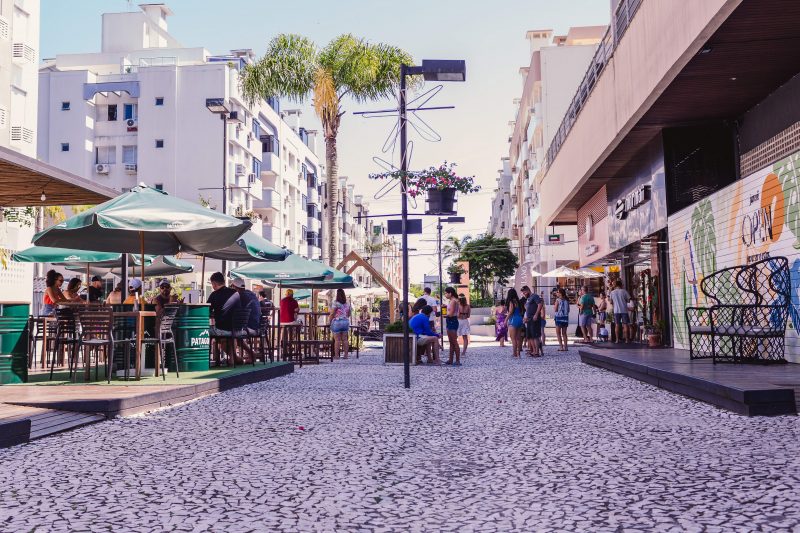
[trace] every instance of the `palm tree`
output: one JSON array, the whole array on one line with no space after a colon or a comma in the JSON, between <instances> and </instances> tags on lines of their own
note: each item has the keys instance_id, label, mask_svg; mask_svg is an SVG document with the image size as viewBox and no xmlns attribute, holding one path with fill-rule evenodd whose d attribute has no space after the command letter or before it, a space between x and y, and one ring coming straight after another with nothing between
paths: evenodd
<instances>
[{"instance_id":1,"label":"palm tree","mask_svg":"<svg viewBox=\"0 0 800 533\"><path fill-rule=\"evenodd\" d=\"M326 213L326 230L329 236L329 262L334 265L338 251L336 208L338 201L338 167L337 138L343 114L342 101L346 96L359 103L385 98L394 94L399 82L401 64L411 64L411 56L399 48L380 43L373 44L347 33L335 38L321 50L307 37L293 34L281 34L271 40L263 57L256 64L246 66L241 77L241 89L246 99L253 103L259 98L282 97L299 102L312 95L315 111L321 122L325 140L328 200L329 207Z\"/></svg>"},{"instance_id":2,"label":"palm tree","mask_svg":"<svg viewBox=\"0 0 800 533\"><path fill-rule=\"evenodd\" d=\"M465 245L473 238L469 234L459 239L458 237L450 235L442 248L442 255L443 259L458 258L461 254Z\"/></svg>"}]
</instances>

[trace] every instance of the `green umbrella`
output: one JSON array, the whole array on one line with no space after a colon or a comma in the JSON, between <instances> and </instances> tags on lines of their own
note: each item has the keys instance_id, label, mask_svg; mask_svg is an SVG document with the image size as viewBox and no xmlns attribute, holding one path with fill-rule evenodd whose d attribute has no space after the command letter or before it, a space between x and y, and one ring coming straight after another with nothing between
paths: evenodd
<instances>
[{"instance_id":1,"label":"green umbrella","mask_svg":"<svg viewBox=\"0 0 800 533\"><path fill-rule=\"evenodd\" d=\"M265 280L270 283L281 284L291 281L312 280L322 281L332 274L333 269L321 263L309 260L297 255L290 255L284 261L267 263L250 263L231 271L230 276L235 277Z\"/></svg>"},{"instance_id":2,"label":"green umbrella","mask_svg":"<svg viewBox=\"0 0 800 533\"><path fill-rule=\"evenodd\" d=\"M300 290L295 291L293 296L295 300L302 300L310 298L312 295L311 290L302 289Z\"/></svg>"},{"instance_id":3,"label":"green umbrella","mask_svg":"<svg viewBox=\"0 0 800 533\"><path fill-rule=\"evenodd\" d=\"M243 220L208 209L198 204L169 195L161 191L141 185L127 192L39 233L33 237L33 243L42 246L57 246L79 248L90 246L95 250L113 252L139 252L144 262L145 253L157 255L172 255L182 251L200 255L227 247L245 233L252 225L251 221ZM144 277L144 263L142 265L142 277Z\"/></svg>"},{"instance_id":4,"label":"green umbrella","mask_svg":"<svg viewBox=\"0 0 800 533\"><path fill-rule=\"evenodd\" d=\"M256 261L260 262L283 261L291 254L291 252L274 244L268 240L258 235L252 231L248 231L233 243L226 247L218 250L203 254L204 257L215 259L243 262L251 262Z\"/></svg>"},{"instance_id":5,"label":"green umbrella","mask_svg":"<svg viewBox=\"0 0 800 533\"><path fill-rule=\"evenodd\" d=\"M164 192L141 185L106 202L70 218L34 236L33 243L42 246L62 246L74 248L84 248L89 246L94 250L110 252L137 252L158 255L173 255L182 251L197 254L202 254L225 248L242 236L253 224L248 220L243 220L208 209L198 204L168 195Z\"/></svg>"},{"instance_id":6,"label":"green umbrella","mask_svg":"<svg viewBox=\"0 0 800 533\"><path fill-rule=\"evenodd\" d=\"M65 248L60 248L41 246L34 246L15 253L11 256L12 261L20 262L39 263L50 263L60 265L71 265L83 267L87 263L109 263L119 264L122 256L121 253L100 252Z\"/></svg>"},{"instance_id":7,"label":"green umbrella","mask_svg":"<svg viewBox=\"0 0 800 533\"><path fill-rule=\"evenodd\" d=\"M329 269L332 273L322 280L311 280L283 281L281 284L283 288L297 288L319 290L340 289L338 288L347 289L355 288L355 284L352 276L335 269Z\"/></svg>"},{"instance_id":8,"label":"green umbrella","mask_svg":"<svg viewBox=\"0 0 800 533\"><path fill-rule=\"evenodd\" d=\"M178 275L192 272L194 268L192 264L179 260L173 256L158 256L152 260L148 260L148 256L145 257L145 277L168 276ZM89 270L92 275L98 275L103 276L110 273L121 277L122 270L117 260L113 267L104 265L92 264ZM138 268L141 273L139 257L135 257L129 267L128 272L128 276L135 276ZM82 269L75 266L66 266L67 270L77 271Z\"/></svg>"}]
</instances>

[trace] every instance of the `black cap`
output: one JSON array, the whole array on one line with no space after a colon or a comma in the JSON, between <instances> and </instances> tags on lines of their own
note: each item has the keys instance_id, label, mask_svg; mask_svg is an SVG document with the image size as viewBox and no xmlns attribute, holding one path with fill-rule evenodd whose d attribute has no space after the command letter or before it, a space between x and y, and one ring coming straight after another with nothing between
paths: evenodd
<instances>
[{"instance_id":1,"label":"black cap","mask_svg":"<svg viewBox=\"0 0 800 533\"><path fill-rule=\"evenodd\" d=\"M96 275L92 277L91 281L93 282L98 281L102 281L102 278L98 275Z\"/></svg>"}]
</instances>

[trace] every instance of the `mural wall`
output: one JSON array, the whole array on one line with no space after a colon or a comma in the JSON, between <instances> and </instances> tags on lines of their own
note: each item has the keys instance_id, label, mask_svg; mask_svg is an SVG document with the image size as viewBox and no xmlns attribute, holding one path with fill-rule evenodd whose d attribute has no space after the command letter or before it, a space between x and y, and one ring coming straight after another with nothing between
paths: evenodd
<instances>
[{"instance_id":1,"label":"mural wall","mask_svg":"<svg viewBox=\"0 0 800 533\"><path fill-rule=\"evenodd\" d=\"M800 223L800 151L796 153L717 192L688 208L673 214L668 220L674 342L675 347L688 349L688 339L684 311L685 307L711 305L701 293L700 284L703 278L720 269L736 265L747 264L770 257L784 256L789 259L792 287L792 302L786 337L786 359L800 363Z\"/></svg>"}]
</instances>

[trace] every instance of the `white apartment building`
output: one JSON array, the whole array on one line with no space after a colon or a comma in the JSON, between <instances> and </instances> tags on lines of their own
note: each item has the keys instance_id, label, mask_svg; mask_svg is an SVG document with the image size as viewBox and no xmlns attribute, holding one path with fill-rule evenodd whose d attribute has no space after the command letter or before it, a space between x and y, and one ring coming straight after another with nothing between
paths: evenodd
<instances>
[{"instance_id":1,"label":"white apartment building","mask_svg":"<svg viewBox=\"0 0 800 533\"><path fill-rule=\"evenodd\" d=\"M254 220L254 231L299 255L320 258L319 246L309 246L307 231L319 225L309 222L310 205L318 205L318 160L314 150L314 138L299 126L299 117L290 112L285 121L277 101L261 101L249 106L239 90L239 73L256 56L247 48L218 56L201 47L182 47L168 31L167 17L173 14L165 4L141 4L139 12L103 13L101 52L80 54L63 54L45 61L39 72L38 158L64 169L124 192L142 182L182 198L206 204L216 210L223 210L223 190L227 191L225 212L238 216L248 216ZM220 116L207 107L209 99L221 99L228 111Z\"/></svg>"},{"instance_id":2,"label":"white apartment building","mask_svg":"<svg viewBox=\"0 0 800 533\"><path fill-rule=\"evenodd\" d=\"M530 45L531 59L529 65L520 69L522 80L522 96L514 101L518 105L509 140L509 157L504 166L493 203L493 216L489 224L502 228L504 222L509 226L512 249L517 250L520 258L520 267L514 279L516 285L537 283L530 273L536 271L543 273L563 264L578 260L577 229L574 225L545 227L540 215L539 184L545 172L545 152L556 134L563 118L606 30L605 26L571 27L566 35L555 36L550 29L528 31L526 35ZM560 235L562 244L550 245L550 235ZM505 176L510 176L508 187L508 204L506 200ZM504 220L503 209L507 209L509 220Z\"/></svg>"},{"instance_id":3,"label":"white apartment building","mask_svg":"<svg viewBox=\"0 0 800 533\"><path fill-rule=\"evenodd\" d=\"M37 151L37 68L40 28L40 0L0 0L0 145L34 158ZM0 271L0 290L7 301L29 301L32 293L33 265L23 263L9 262ZM0 253L4 256L28 247L34 232L33 221L29 220L25 223L12 222L0 216Z\"/></svg>"}]
</instances>

